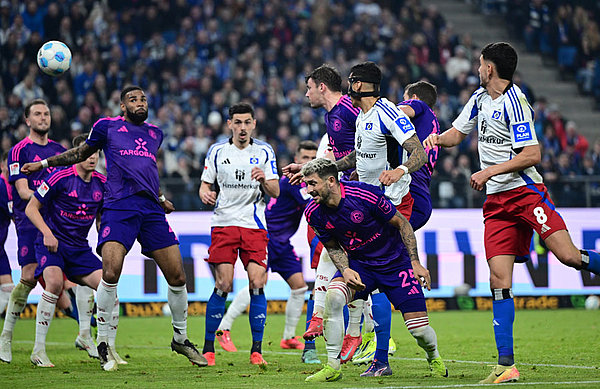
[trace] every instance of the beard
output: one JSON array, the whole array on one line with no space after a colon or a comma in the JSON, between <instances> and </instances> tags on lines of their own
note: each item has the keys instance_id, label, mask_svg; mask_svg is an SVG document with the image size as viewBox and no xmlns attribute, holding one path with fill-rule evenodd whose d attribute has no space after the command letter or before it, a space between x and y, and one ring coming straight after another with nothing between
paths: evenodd
<instances>
[{"instance_id":1,"label":"beard","mask_svg":"<svg viewBox=\"0 0 600 389\"><path fill-rule=\"evenodd\" d=\"M133 112L126 108L127 117L134 123L136 124L140 124L144 122L147 119L148 115L148 111L144 111L140 113Z\"/></svg>"},{"instance_id":2,"label":"beard","mask_svg":"<svg viewBox=\"0 0 600 389\"><path fill-rule=\"evenodd\" d=\"M37 134L41 136L48 134L50 127L45 128L47 129L33 128L32 126L31 130L32 130Z\"/></svg>"}]
</instances>

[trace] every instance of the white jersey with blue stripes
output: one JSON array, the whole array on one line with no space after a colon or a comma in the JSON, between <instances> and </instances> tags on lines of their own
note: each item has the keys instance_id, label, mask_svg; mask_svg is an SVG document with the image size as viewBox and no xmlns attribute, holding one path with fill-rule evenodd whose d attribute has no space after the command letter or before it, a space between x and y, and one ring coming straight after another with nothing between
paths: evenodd
<instances>
[{"instance_id":1,"label":"white jersey with blue stripes","mask_svg":"<svg viewBox=\"0 0 600 389\"><path fill-rule=\"evenodd\" d=\"M217 184L219 190L213 216L211 222L211 227L235 226L256 229L266 229L265 212L266 205L263 192L258 181L251 179L251 170L256 166L264 171L266 180L279 180L275 155L271 146L267 143L253 139L247 147L240 149L230 139L214 144L208 151L202 176L202 181L212 184Z\"/></svg>"},{"instance_id":2,"label":"white jersey with blue stripes","mask_svg":"<svg viewBox=\"0 0 600 389\"><path fill-rule=\"evenodd\" d=\"M493 100L484 87L480 87L471 97L456 120L452 123L453 127L464 134L468 134L478 127L478 147L481 169L502 163L512 159L524 147L538 144L533 122L534 112L523 93L518 86L511 84L507 90L500 96ZM533 166L520 171L498 175L491 178L486 185L486 193L491 194L505 191L529 184L542 183L542 178Z\"/></svg>"},{"instance_id":3,"label":"white jersey with blue stripes","mask_svg":"<svg viewBox=\"0 0 600 389\"><path fill-rule=\"evenodd\" d=\"M390 170L405 162L408 157L407 152L401 147L407 139L416 134L415 129L408 116L393 103L385 98L380 98L370 110L366 113L361 110L356 121L355 145L356 151L356 169L360 182L382 187L378 177L385 170ZM411 179L410 174L404 174L399 181L384 188L385 195L396 205L400 204L403 198L409 191Z\"/></svg>"}]
</instances>

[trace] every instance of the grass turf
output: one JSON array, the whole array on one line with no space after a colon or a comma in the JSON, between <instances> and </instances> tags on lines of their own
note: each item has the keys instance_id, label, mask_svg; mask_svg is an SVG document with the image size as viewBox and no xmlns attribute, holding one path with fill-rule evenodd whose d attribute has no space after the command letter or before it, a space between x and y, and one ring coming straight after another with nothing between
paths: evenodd
<instances>
[{"instance_id":1,"label":"grass turf","mask_svg":"<svg viewBox=\"0 0 600 389\"><path fill-rule=\"evenodd\" d=\"M232 329L232 339L240 351L233 353L224 352L217 344L216 366L200 368L191 365L185 358L170 351L171 329L169 317L138 318L121 317L116 350L130 363L115 372L102 372L97 360L89 359L86 353L75 349L76 323L70 319L54 319L48 337L47 354L56 367L49 369L35 368L28 359L33 346L35 320L20 320L17 324L13 341L13 360L11 364L0 364L0 387L7 388L65 387L82 388L92 387L99 388L126 387L142 388L157 387L181 388L192 387L221 388L295 388L308 387L304 379L319 369L319 365L302 365L299 350L282 350L279 346L285 318L281 315L268 315L262 352L269 365L265 367L249 365L249 352L251 340L248 318L245 314L236 320ZM393 376L380 378L362 378L358 376L367 366L344 365L342 381L319 384L318 387L456 387L466 385L472 387L489 373L496 356L490 312L465 311L431 312L431 322L437 333L440 351L450 372L450 378L430 377L424 353L405 329L401 315L394 312L392 334L399 349L390 360ZM515 352L521 379L516 385L529 387L600 387L600 311L562 309L542 311L517 311L515 327ZM188 318L188 334L193 342L202 343L204 332L204 316ZM321 337L316 343L321 361L326 362L324 341ZM300 322L297 333L301 334L303 326Z\"/></svg>"}]
</instances>

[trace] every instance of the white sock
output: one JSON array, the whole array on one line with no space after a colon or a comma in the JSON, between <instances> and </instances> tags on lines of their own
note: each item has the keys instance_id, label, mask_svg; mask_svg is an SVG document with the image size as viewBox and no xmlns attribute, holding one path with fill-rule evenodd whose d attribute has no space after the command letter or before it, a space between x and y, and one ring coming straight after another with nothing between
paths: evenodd
<instances>
[{"instance_id":1,"label":"white sock","mask_svg":"<svg viewBox=\"0 0 600 389\"><path fill-rule=\"evenodd\" d=\"M346 334L353 337L357 337L361 334L360 331L360 323L363 311L364 300L358 299L348 303L349 317L349 321L347 329Z\"/></svg>"},{"instance_id":2,"label":"white sock","mask_svg":"<svg viewBox=\"0 0 600 389\"><path fill-rule=\"evenodd\" d=\"M12 338L12 333L17 320L27 304L27 299L29 294L35 285L26 284L21 280L13 289L10 295L7 307L7 310L2 333L2 337L8 337Z\"/></svg>"},{"instance_id":3,"label":"white sock","mask_svg":"<svg viewBox=\"0 0 600 389\"><path fill-rule=\"evenodd\" d=\"M233 321L245 311L250 303L250 294L249 287L248 285L238 291L229 307L228 307L226 312L218 328L220 330L230 330L232 325Z\"/></svg>"},{"instance_id":4,"label":"white sock","mask_svg":"<svg viewBox=\"0 0 600 389\"><path fill-rule=\"evenodd\" d=\"M372 311L372 300L370 294L368 298L365 302L363 309L364 321L363 325L364 331L365 333L374 331L374 323Z\"/></svg>"},{"instance_id":5,"label":"white sock","mask_svg":"<svg viewBox=\"0 0 600 389\"><path fill-rule=\"evenodd\" d=\"M3 312L7 305L10 297L10 295L14 287L14 285L11 281L10 283L0 284L0 314Z\"/></svg>"},{"instance_id":6,"label":"white sock","mask_svg":"<svg viewBox=\"0 0 600 389\"><path fill-rule=\"evenodd\" d=\"M90 322L93 312L94 296L93 289L86 286L77 285L75 288L76 303L78 312L79 326L79 335L86 338L90 337Z\"/></svg>"},{"instance_id":7,"label":"white sock","mask_svg":"<svg viewBox=\"0 0 600 389\"><path fill-rule=\"evenodd\" d=\"M175 342L182 343L187 339L187 315L188 303L186 286L185 284L181 286L173 286L169 285L168 292L168 304L171 311L172 319L172 324L174 333L173 338Z\"/></svg>"},{"instance_id":8,"label":"white sock","mask_svg":"<svg viewBox=\"0 0 600 389\"><path fill-rule=\"evenodd\" d=\"M330 283L326 296L323 335L326 342L326 347L328 358L328 364L336 370L340 370L340 361L339 356L342 347L344 335L344 330L343 307L348 303L350 292L347 285L344 282L336 281Z\"/></svg>"},{"instance_id":9,"label":"white sock","mask_svg":"<svg viewBox=\"0 0 600 389\"><path fill-rule=\"evenodd\" d=\"M97 290L97 320L98 326L97 343L105 342L108 344L108 329L114 307L117 297L117 284L111 284L101 280Z\"/></svg>"},{"instance_id":10,"label":"white sock","mask_svg":"<svg viewBox=\"0 0 600 389\"><path fill-rule=\"evenodd\" d=\"M44 291L41 296L37 307L36 320L36 332L34 348L33 352L45 351L46 338L50 324L53 318L56 306L59 297L47 291Z\"/></svg>"},{"instance_id":11,"label":"white sock","mask_svg":"<svg viewBox=\"0 0 600 389\"><path fill-rule=\"evenodd\" d=\"M321 254L316 273L315 283L313 291L314 304L313 315L315 315L322 318L325 308L325 301L327 289L330 282L337 269L331 260L325 248L321 253Z\"/></svg>"},{"instance_id":12,"label":"white sock","mask_svg":"<svg viewBox=\"0 0 600 389\"><path fill-rule=\"evenodd\" d=\"M437 346L437 337L433 328L429 324L428 316L406 320L405 323L410 333L416 340L418 345L426 351L427 355L427 359L430 360L434 359L440 356Z\"/></svg>"},{"instance_id":13,"label":"white sock","mask_svg":"<svg viewBox=\"0 0 600 389\"><path fill-rule=\"evenodd\" d=\"M292 339L295 335L297 324L301 315L304 304L305 298L305 294L308 289L308 285L301 288L291 290L290 295L286 304L286 315L285 326L283 336L284 339Z\"/></svg>"},{"instance_id":14,"label":"white sock","mask_svg":"<svg viewBox=\"0 0 600 389\"><path fill-rule=\"evenodd\" d=\"M111 318L108 329L108 344L111 349L115 350L116 337L119 319L120 311L120 305L118 297L117 298L112 313Z\"/></svg>"}]
</instances>

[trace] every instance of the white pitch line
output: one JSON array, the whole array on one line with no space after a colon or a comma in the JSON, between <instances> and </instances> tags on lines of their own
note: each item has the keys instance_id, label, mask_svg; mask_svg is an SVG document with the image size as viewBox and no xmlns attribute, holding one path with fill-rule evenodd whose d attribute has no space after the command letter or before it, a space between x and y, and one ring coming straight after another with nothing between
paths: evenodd
<instances>
[{"instance_id":1,"label":"white pitch line","mask_svg":"<svg viewBox=\"0 0 600 389\"><path fill-rule=\"evenodd\" d=\"M558 368L577 369L600 370L600 367L596 366L567 365L559 364L526 363L518 362L517 365L528 366L534 366ZM485 361L476 361L462 360L448 359L444 362L484 365L495 365L497 362ZM143 349L168 349L168 346L127 345L121 345L120 348ZM289 355L299 355L299 352L289 351L274 351L264 350L264 354ZM427 361L423 358L416 358L398 357L390 356L389 359L405 361ZM46 342L47 345L69 346L75 343L59 342ZM17 340L12 343L30 344L34 344L34 341L26 340ZM249 352L249 350L238 349L238 352ZM321 356L325 356L323 353Z\"/></svg>"},{"instance_id":2,"label":"white pitch line","mask_svg":"<svg viewBox=\"0 0 600 389\"><path fill-rule=\"evenodd\" d=\"M429 385L407 386L378 386L373 388L382 389L426 389L449 388L474 387L481 387L500 386L504 387L509 386L540 385L585 385L600 384L599 379L594 381L569 381L529 382L502 383L500 384L467 384L445 385ZM364 387L356 388L349 387L344 389L364 389Z\"/></svg>"}]
</instances>

